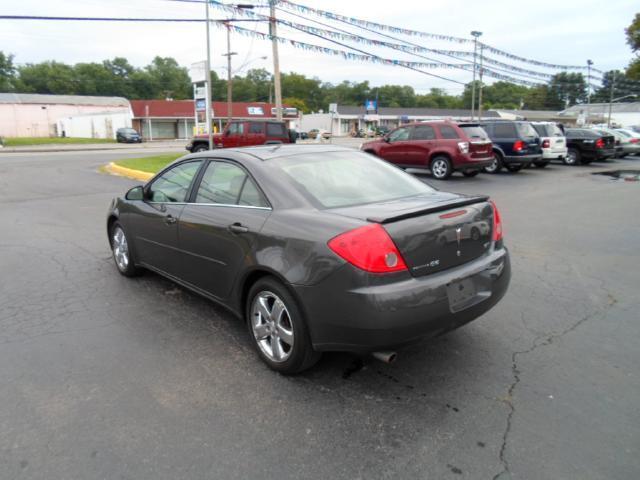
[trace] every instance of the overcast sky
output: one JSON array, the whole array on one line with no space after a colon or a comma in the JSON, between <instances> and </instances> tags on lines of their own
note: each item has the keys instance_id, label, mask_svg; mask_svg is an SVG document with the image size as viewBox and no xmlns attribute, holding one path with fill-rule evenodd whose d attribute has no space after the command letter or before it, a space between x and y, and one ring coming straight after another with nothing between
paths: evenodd
<instances>
[{"instance_id":1,"label":"overcast sky","mask_svg":"<svg viewBox=\"0 0 640 480\"><path fill-rule=\"evenodd\" d=\"M299 0L301 4L371 21L439 34L468 37L471 30L482 30L485 43L520 56L555 64L585 64L589 57L600 70L624 68L631 58L631 51L625 43L624 29L640 9L637 0L544 0L526 1L496 0L398 0L393 2L365 0L337 0L307 1ZM184 67L205 58L205 24L153 23L149 24L78 22L13 21L0 20L0 50L14 54L17 64L53 60L70 63L100 61L122 55L136 66L146 65L155 55L175 57ZM420 93L432 87L444 88L451 93L459 93L463 87L457 84L398 67L343 60L339 58L300 50L287 45L280 47L281 69L286 72L293 71L331 82L368 80L372 86L390 83L411 85ZM204 16L204 5L164 0L0 0L0 15L42 15L193 18ZM232 50L239 53L234 59L235 68L245 65L244 69L262 67L272 70L270 42L233 35ZM226 76L222 54L226 49L226 35L221 29L212 28L213 69ZM302 33L279 27L279 36L338 49L345 48ZM352 44L356 47L386 58L414 61L426 61L394 50ZM426 47L467 50L473 46L411 37L398 37L410 40ZM462 82L469 82L471 73L444 69L429 71ZM494 56L498 60L550 74L556 71L514 62L504 57ZM335 23L339 27L369 38L384 39L369 32ZM267 32L266 25L244 22L241 27ZM211 18L227 18L228 14L211 7ZM282 14L283 18L300 23L305 21ZM435 60L451 62L455 60L434 56ZM255 12L268 13L263 7ZM328 21L311 16L313 20Z\"/></svg>"}]
</instances>

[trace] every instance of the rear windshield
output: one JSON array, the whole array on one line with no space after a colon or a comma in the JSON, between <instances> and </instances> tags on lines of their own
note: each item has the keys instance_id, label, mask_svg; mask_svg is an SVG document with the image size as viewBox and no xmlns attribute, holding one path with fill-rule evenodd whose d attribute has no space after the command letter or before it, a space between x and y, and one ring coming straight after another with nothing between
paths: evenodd
<instances>
[{"instance_id":1,"label":"rear windshield","mask_svg":"<svg viewBox=\"0 0 640 480\"><path fill-rule=\"evenodd\" d=\"M546 137L560 137L564 136L562 131L559 127L554 124L532 124L533 128L535 129L539 136Z\"/></svg>"},{"instance_id":2,"label":"rear windshield","mask_svg":"<svg viewBox=\"0 0 640 480\"><path fill-rule=\"evenodd\" d=\"M134 129L130 128L123 128L119 130L122 133L130 133L134 134L137 133Z\"/></svg>"},{"instance_id":3,"label":"rear windshield","mask_svg":"<svg viewBox=\"0 0 640 480\"><path fill-rule=\"evenodd\" d=\"M411 175L383 161L360 152L328 152L282 157L269 160L285 173L292 184L313 203L317 204L324 208L333 208L387 201L424 194L434 193L433 189Z\"/></svg>"},{"instance_id":4,"label":"rear windshield","mask_svg":"<svg viewBox=\"0 0 640 480\"><path fill-rule=\"evenodd\" d=\"M539 135L530 123L517 123L517 128L520 135L524 137L536 137Z\"/></svg>"},{"instance_id":5,"label":"rear windshield","mask_svg":"<svg viewBox=\"0 0 640 480\"><path fill-rule=\"evenodd\" d=\"M488 140L489 136L485 130L481 126L477 125L459 125L459 126L471 140Z\"/></svg>"}]
</instances>

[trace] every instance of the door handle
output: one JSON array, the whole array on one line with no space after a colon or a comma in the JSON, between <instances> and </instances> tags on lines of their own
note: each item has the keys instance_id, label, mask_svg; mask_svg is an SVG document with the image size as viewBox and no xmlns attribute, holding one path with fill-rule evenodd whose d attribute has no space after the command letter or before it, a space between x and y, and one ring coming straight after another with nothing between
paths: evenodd
<instances>
[{"instance_id":1,"label":"door handle","mask_svg":"<svg viewBox=\"0 0 640 480\"><path fill-rule=\"evenodd\" d=\"M237 222L236 223L229 225L228 230L234 233L247 233L249 230L249 228Z\"/></svg>"},{"instance_id":2,"label":"door handle","mask_svg":"<svg viewBox=\"0 0 640 480\"><path fill-rule=\"evenodd\" d=\"M164 222L166 223L164 224L170 225L175 224L177 221L177 219L171 215L170 214L166 216Z\"/></svg>"}]
</instances>

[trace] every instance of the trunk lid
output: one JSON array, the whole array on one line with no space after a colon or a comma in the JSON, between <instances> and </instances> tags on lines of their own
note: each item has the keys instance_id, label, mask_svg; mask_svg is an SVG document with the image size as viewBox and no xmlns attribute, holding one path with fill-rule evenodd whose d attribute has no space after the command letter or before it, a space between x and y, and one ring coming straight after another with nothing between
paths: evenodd
<instances>
[{"instance_id":1,"label":"trunk lid","mask_svg":"<svg viewBox=\"0 0 640 480\"><path fill-rule=\"evenodd\" d=\"M476 259L488 251L491 245L493 218L493 210L486 197L472 197L437 191L435 194L388 202L332 209L333 213L382 224L402 255L412 276L418 277L449 269Z\"/></svg>"},{"instance_id":2,"label":"trunk lid","mask_svg":"<svg viewBox=\"0 0 640 480\"><path fill-rule=\"evenodd\" d=\"M472 159L483 160L489 157L493 157L492 142L488 141L470 141L469 144L469 152Z\"/></svg>"}]
</instances>

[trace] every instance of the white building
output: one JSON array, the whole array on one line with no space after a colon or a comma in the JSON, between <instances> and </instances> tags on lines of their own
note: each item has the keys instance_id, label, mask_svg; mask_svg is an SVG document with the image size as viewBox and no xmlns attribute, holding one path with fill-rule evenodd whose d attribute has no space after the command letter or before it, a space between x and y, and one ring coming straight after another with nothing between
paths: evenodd
<instances>
[{"instance_id":1,"label":"white building","mask_svg":"<svg viewBox=\"0 0 640 480\"><path fill-rule=\"evenodd\" d=\"M610 104L611 106L611 124L620 127L628 127L640 125L640 102L634 102L630 103L593 103L589 105L585 104L575 105L559 113L560 117L568 117L576 119L577 125L608 123Z\"/></svg>"}]
</instances>

